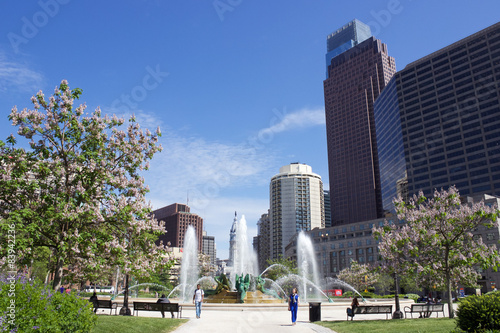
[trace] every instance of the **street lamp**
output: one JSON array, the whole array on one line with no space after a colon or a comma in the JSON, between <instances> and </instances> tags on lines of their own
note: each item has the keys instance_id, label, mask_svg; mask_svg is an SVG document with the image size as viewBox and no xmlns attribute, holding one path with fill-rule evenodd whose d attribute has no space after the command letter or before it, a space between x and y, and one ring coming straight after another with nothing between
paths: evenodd
<instances>
[{"instance_id":1,"label":"street lamp","mask_svg":"<svg viewBox=\"0 0 500 333\"><path fill-rule=\"evenodd\" d=\"M395 311L392 316L392 319L401 319L403 318L403 314L400 310L399 295L399 286L397 273L395 271L394 275L395 283L395 304L396 308Z\"/></svg>"},{"instance_id":2,"label":"street lamp","mask_svg":"<svg viewBox=\"0 0 500 333\"><path fill-rule=\"evenodd\" d=\"M131 311L128 306L128 302L129 284L129 276L130 275L126 274L125 279L125 284L124 301L123 306L120 310L120 315L129 316L131 315Z\"/></svg>"}]
</instances>

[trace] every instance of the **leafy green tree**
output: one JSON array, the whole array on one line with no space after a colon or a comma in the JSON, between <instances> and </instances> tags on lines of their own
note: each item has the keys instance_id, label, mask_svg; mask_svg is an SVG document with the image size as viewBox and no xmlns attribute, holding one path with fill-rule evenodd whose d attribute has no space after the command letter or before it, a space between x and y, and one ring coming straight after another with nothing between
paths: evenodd
<instances>
[{"instance_id":1,"label":"leafy green tree","mask_svg":"<svg viewBox=\"0 0 500 333\"><path fill-rule=\"evenodd\" d=\"M298 274L298 270L296 262L290 258L284 258L280 255L277 259L268 259L267 262L268 265L266 269L269 269L264 273L265 277L275 281L284 276L291 274Z\"/></svg>"},{"instance_id":2,"label":"leafy green tree","mask_svg":"<svg viewBox=\"0 0 500 333\"><path fill-rule=\"evenodd\" d=\"M474 238L473 233L479 226L494 227L498 226L497 220L500 215L499 207L491 207L482 202L461 204L458 190L453 186L447 190L435 191L433 198L427 199L422 192L405 203L402 198L395 199L394 204L399 219L405 221L405 225L393 224L386 224L380 228L374 228L373 233L379 241L379 250L381 255L385 260L384 267L390 271L397 267L402 270L410 271L416 271L421 281L428 284L435 285L438 290L446 290L449 303L449 309L452 309L452 292L459 284L467 286L477 285L478 274L476 270L477 267L497 269L500 265L500 255L497 245L488 246L479 238ZM455 314L451 310L448 315L453 318Z\"/></svg>"},{"instance_id":3,"label":"leafy green tree","mask_svg":"<svg viewBox=\"0 0 500 333\"><path fill-rule=\"evenodd\" d=\"M70 89L67 82L63 80L52 96L47 99L41 91L32 97L33 109L19 111L15 106L8 117L18 129L17 134L29 140L29 149L25 149L12 135L4 142L0 141L0 229L2 233L2 244L9 229L15 228L16 264L29 262L41 246L51 249L54 265L54 289L60 287L63 276L71 271L75 279L84 278L94 281L106 271L111 272L117 264L123 272L139 276L146 275L160 265L169 264L168 255L162 244L154 245L159 235L164 232L164 227L151 216L151 207L146 203L145 196L148 191L140 172L149 168L149 161L162 147L158 144L159 128L154 134L147 130L142 131L132 115L127 126L123 128L125 120L117 117L102 116L99 107L91 114L85 114L85 104L75 107L73 102L81 96L81 89ZM6 247L1 247L0 258L8 258L9 253Z\"/></svg>"}]
</instances>

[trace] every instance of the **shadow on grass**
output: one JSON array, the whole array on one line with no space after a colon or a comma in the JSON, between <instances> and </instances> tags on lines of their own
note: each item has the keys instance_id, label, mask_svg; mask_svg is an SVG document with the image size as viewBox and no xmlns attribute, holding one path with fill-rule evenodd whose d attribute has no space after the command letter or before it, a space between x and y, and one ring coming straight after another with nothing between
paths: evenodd
<instances>
[{"instance_id":1,"label":"shadow on grass","mask_svg":"<svg viewBox=\"0 0 500 333\"><path fill-rule=\"evenodd\" d=\"M92 331L92 333L134 333L138 332L157 333L163 333L172 332L180 326L188 321L187 319L154 318L148 317L121 316L99 315L96 327Z\"/></svg>"}]
</instances>

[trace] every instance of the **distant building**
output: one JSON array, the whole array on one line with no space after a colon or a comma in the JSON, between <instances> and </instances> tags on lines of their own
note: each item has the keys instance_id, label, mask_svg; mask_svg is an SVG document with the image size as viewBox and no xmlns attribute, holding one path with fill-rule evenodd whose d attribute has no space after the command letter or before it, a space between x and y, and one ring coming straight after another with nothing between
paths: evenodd
<instances>
[{"instance_id":1,"label":"distant building","mask_svg":"<svg viewBox=\"0 0 500 333\"><path fill-rule=\"evenodd\" d=\"M320 176L312 172L312 168L305 164L294 163L280 168L280 172L271 179L270 188L270 210L269 217L271 225L270 254L272 258L277 258L285 253L285 247L293 236L299 231L304 230L310 230L314 228L324 228L325 223L323 185Z\"/></svg>"},{"instance_id":2,"label":"distant building","mask_svg":"<svg viewBox=\"0 0 500 333\"><path fill-rule=\"evenodd\" d=\"M257 254L258 258L259 271L263 271L267 266L267 260L271 259L271 222L269 216L269 210L267 214L262 214L257 224L258 228L258 232L257 241L254 241L254 248Z\"/></svg>"},{"instance_id":3,"label":"distant building","mask_svg":"<svg viewBox=\"0 0 500 333\"><path fill-rule=\"evenodd\" d=\"M207 231L203 231L202 242L202 250L201 252L209 256L210 258L210 263L215 266L217 258L216 257L216 248L215 237L213 236L208 236L206 232Z\"/></svg>"},{"instance_id":4,"label":"distant building","mask_svg":"<svg viewBox=\"0 0 500 333\"><path fill-rule=\"evenodd\" d=\"M190 207L186 205L176 203L153 211L153 214L158 221L164 221L166 233L158 238L165 244L170 244L171 247L177 247L184 248L184 241L185 233L189 225L193 226L196 232L196 236L198 241L198 252L202 251L202 242L203 220L201 217L196 214L190 213Z\"/></svg>"},{"instance_id":5,"label":"distant building","mask_svg":"<svg viewBox=\"0 0 500 333\"><path fill-rule=\"evenodd\" d=\"M324 91L330 190L332 225L339 225L375 219L383 216L382 201L380 186L380 178L373 108L375 101L396 71L394 58L389 56L386 44L372 37L368 26L355 20L327 37L327 60L333 56L328 64L328 74L324 84Z\"/></svg>"}]
</instances>

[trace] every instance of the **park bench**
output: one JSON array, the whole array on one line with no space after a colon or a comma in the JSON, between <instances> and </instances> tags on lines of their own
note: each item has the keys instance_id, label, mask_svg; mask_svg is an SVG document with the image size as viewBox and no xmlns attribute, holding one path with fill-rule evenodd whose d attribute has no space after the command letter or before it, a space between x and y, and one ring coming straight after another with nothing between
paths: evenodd
<instances>
[{"instance_id":1,"label":"park bench","mask_svg":"<svg viewBox=\"0 0 500 333\"><path fill-rule=\"evenodd\" d=\"M357 314L386 314L386 319L388 319L388 315L393 313L392 312L392 305L377 305L363 306L363 305L355 308L354 312L355 316ZM349 315L347 315L347 320L349 317ZM347 314L347 309L346 312Z\"/></svg>"},{"instance_id":2,"label":"park bench","mask_svg":"<svg viewBox=\"0 0 500 333\"><path fill-rule=\"evenodd\" d=\"M431 312L436 312L436 316L438 317L439 316L438 312L442 312L444 318L444 304L411 304L411 307L406 306L404 307L405 317L406 319L406 313L410 313L412 319L412 314L415 313L420 313L420 315L424 314L423 318L424 317L429 317L433 313Z\"/></svg>"},{"instance_id":3,"label":"park bench","mask_svg":"<svg viewBox=\"0 0 500 333\"><path fill-rule=\"evenodd\" d=\"M115 309L115 316L117 313L117 303L110 300L98 300L97 303L98 303L97 306L98 309L110 309L110 315L112 314L112 310ZM90 302L93 304L94 304L94 302Z\"/></svg>"},{"instance_id":4,"label":"park bench","mask_svg":"<svg viewBox=\"0 0 500 333\"><path fill-rule=\"evenodd\" d=\"M157 311L172 312L177 312L177 318L180 318L182 313L182 306L177 303L160 303L140 302L133 302L134 312L135 313L136 311L138 316L138 311Z\"/></svg>"}]
</instances>

